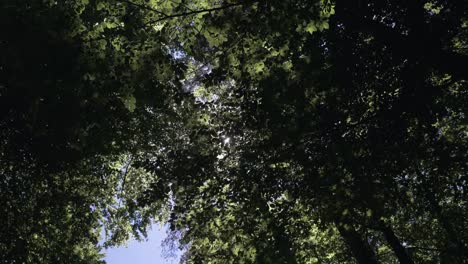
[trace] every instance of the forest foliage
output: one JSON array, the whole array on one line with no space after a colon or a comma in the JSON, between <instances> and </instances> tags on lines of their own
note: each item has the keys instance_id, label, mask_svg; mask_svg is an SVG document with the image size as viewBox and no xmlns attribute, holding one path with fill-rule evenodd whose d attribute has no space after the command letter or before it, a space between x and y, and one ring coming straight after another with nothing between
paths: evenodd
<instances>
[{"instance_id":1,"label":"forest foliage","mask_svg":"<svg viewBox=\"0 0 468 264\"><path fill-rule=\"evenodd\" d=\"M0 263L103 263L102 247L120 245L132 237L143 238L152 221L170 224L169 241L185 251L181 263L448 263L468 263L468 87L468 6L464 1L428 0L60 0L15 1L3 0L0 4L0 223ZM102 233L106 236L103 246L99 241Z\"/></svg>"}]
</instances>

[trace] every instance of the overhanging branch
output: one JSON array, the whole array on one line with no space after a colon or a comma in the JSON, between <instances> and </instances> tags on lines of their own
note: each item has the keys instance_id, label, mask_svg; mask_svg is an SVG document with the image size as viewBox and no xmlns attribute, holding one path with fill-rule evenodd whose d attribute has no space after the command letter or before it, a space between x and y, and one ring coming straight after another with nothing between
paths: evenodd
<instances>
[{"instance_id":1,"label":"overhanging branch","mask_svg":"<svg viewBox=\"0 0 468 264\"><path fill-rule=\"evenodd\" d=\"M239 2L206 9L191 10L184 12L172 14L168 14L154 8L141 4L133 2L129 0L118 0L120 1L147 11L154 12L162 16L156 19L149 22L146 24L152 24L157 23L162 21L179 17L183 17L203 13L207 13L227 9L234 7L241 6L248 3L251 4L258 2L258 0L250 1Z\"/></svg>"},{"instance_id":2,"label":"overhanging branch","mask_svg":"<svg viewBox=\"0 0 468 264\"><path fill-rule=\"evenodd\" d=\"M169 16L169 15L161 11L150 7L145 5L136 3L128 0L120 0L118 1L126 3L128 4L139 8L142 9L153 12L157 13L164 16Z\"/></svg>"}]
</instances>

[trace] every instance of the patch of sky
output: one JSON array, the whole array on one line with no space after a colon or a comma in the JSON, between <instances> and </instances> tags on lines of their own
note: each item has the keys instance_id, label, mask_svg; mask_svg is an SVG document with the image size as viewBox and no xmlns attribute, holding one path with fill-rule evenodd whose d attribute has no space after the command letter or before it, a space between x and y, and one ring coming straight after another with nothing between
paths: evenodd
<instances>
[{"instance_id":1,"label":"patch of sky","mask_svg":"<svg viewBox=\"0 0 468 264\"><path fill-rule=\"evenodd\" d=\"M126 264L130 263L135 264L175 264L179 263L182 253L178 248L163 246L167 244L168 232L168 226L161 226L155 223L151 226L151 230L148 231L148 236L146 240L140 242L133 239L128 242L127 245L105 249L102 252L106 254L104 260L109 264Z\"/></svg>"}]
</instances>

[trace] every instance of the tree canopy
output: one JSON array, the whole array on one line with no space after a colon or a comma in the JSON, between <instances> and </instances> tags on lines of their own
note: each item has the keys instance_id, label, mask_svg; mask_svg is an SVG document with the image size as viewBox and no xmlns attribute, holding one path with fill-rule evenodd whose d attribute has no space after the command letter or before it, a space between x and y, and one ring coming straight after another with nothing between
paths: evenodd
<instances>
[{"instance_id":1,"label":"tree canopy","mask_svg":"<svg viewBox=\"0 0 468 264\"><path fill-rule=\"evenodd\" d=\"M101 247L122 244L131 236L142 238L152 220L171 225L168 242L184 249L183 263L468 263L468 131L467 59L468 7L463 1L425 0L412 1L334 0L222 0L131 0L7 1L0 3L0 136L0 221L0 259L5 263L102 263ZM104 245L99 244L100 234L106 233Z\"/></svg>"}]
</instances>

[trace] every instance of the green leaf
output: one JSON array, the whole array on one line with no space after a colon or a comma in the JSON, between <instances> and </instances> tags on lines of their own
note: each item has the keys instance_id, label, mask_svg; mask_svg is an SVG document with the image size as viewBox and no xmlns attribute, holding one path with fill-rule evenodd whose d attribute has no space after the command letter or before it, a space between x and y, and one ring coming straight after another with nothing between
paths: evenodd
<instances>
[{"instance_id":1,"label":"green leaf","mask_svg":"<svg viewBox=\"0 0 468 264\"><path fill-rule=\"evenodd\" d=\"M316 31L317 31L317 27L316 26L315 21L310 21L312 22L309 22L305 28L305 31L311 34Z\"/></svg>"},{"instance_id":2,"label":"green leaf","mask_svg":"<svg viewBox=\"0 0 468 264\"><path fill-rule=\"evenodd\" d=\"M125 106L130 112L134 112L134 111L136 108L136 98L132 95L131 95L122 99L123 102Z\"/></svg>"}]
</instances>

